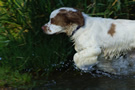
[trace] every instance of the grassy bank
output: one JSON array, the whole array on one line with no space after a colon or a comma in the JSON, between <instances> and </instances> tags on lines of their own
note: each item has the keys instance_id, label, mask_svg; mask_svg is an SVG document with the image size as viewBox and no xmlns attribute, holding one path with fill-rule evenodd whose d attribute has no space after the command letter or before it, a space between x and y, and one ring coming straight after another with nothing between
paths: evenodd
<instances>
[{"instance_id":1,"label":"grassy bank","mask_svg":"<svg viewBox=\"0 0 135 90\"><path fill-rule=\"evenodd\" d=\"M131 0L74 0L21 0L10 0L6 1L4 0L0 0L0 74L0 80L6 80L2 83L0 83L0 86L9 85L9 86L14 85L14 83L18 81L20 85L23 84L30 82L32 77L29 73L37 73L42 72L45 77L49 75L55 70L63 66L63 63L70 62L68 61L73 59L72 58L74 51L72 43L69 39L68 37L63 34L59 35L48 36L43 33L41 29L41 26L47 22L49 18L50 13L55 9L61 7L72 7L77 8L86 13L92 16L98 16L108 18L106 17L116 18L135 19L135 11L134 13L135 5L135 1Z\"/></svg>"}]
</instances>

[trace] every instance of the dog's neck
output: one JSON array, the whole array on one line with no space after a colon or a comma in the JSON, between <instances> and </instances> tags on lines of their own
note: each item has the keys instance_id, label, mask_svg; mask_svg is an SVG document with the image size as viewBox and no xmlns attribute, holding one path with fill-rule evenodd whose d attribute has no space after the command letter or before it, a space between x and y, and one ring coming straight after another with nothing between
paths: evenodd
<instances>
[{"instance_id":1,"label":"dog's neck","mask_svg":"<svg viewBox=\"0 0 135 90\"><path fill-rule=\"evenodd\" d=\"M78 28L79 30L81 26L79 26L72 32L71 36L73 36L78 30Z\"/></svg>"},{"instance_id":2,"label":"dog's neck","mask_svg":"<svg viewBox=\"0 0 135 90\"><path fill-rule=\"evenodd\" d=\"M76 24L72 24L72 25L67 26L66 30L66 34L69 36L73 36L80 28L81 27Z\"/></svg>"},{"instance_id":3,"label":"dog's neck","mask_svg":"<svg viewBox=\"0 0 135 90\"><path fill-rule=\"evenodd\" d=\"M66 33L68 36L73 37L79 31L80 28L83 27L83 26L80 26L76 24L72 24L67 26L65 30L66 30ZM84 13L82 13L83 15L85 22L87 17L89 17L87 14ZM84 23L84 24L86 24ZM84 26L85 26L85 25Z\"/></svg>"}]
</instances>

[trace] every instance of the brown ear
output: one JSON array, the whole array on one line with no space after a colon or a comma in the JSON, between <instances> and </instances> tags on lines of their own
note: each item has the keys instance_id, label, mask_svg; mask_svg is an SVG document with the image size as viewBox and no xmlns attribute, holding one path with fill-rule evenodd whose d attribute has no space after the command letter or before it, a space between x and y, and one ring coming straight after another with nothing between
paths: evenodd
<instances>
[{"instance_id":1,"label":"brown ear","mask_svg":"<svg viewBox=\"0 0 135 90\"><path fill-rule=\"evenodd\" d=\"M74 12L72 11L68 11L66 15L67 18L70 23L74 23L80 25L78 26L83 26L84 24L84 18L81 12L79 11Z\"/></svg>"}]
</instances>

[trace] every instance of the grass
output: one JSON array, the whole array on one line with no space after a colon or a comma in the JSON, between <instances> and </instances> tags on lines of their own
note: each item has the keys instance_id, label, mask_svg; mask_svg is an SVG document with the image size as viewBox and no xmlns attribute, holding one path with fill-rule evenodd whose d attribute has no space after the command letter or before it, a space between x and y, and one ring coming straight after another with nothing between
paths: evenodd
<instances>
[{"instance_id":1,"label":"grass","mask_svg":"<svg viewBox=\"0 0 135 90\"><path fill-rule=\"evenodd\" d=\"M29 72L39 73L41 71L46 76L50 75L56 68L60 68L61 66L60 62L61 63L69 62L69 60L72 60L73 55L74 51L72 43L64 34L58 35L48 36L42 33L41 26L47 22L49 18L50 13L55 9L61 7L72 7L77 8L86 13L92 16L98 16L107 18L107 17L111 18L115 18L134 19L135 17L135 11L134 13L135 5L135 1L131 0L75 0L77 1L71 0L10 0L6 1L4 0L0 0L0 53L0 76L0 81L2 80L3 83L0 83L0 86L7 84L11 86L15 86L15 82L21 82L17 84L20 85L31 81L31 79L28 73ZM21 75L22 71L26 71ZM4 75L5 75L5 77L1 77Z\"/></svg>"},{"instance_id":2,"label":"grass","mask_svg":"<svg viewBox=\"0 0 135 90\"><path fill-rule=\"evenodd\" d=\"M0 85L1 87L6 86L4 87L12 86L12 87L20 85L28 84L31 80L31 76L30 75L25 73L25 74L18 73L20 72L16 70L17 71L12 71L12 69L3 67L1 67L0 70Z\"/></svg>"}]
</instances>

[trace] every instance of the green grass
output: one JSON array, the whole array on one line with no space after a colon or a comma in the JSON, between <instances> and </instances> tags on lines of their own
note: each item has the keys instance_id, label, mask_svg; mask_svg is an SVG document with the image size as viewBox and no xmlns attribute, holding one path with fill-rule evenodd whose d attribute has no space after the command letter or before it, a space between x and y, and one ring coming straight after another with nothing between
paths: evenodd
<instances>
[{"instance_id":1,"label":"green grass","mask_svg":"<svg viewBox=\"0 0 135 90\"><path fill-rule=\"evenodd\" d=\"M50 36L44 34L41 29L41 26L48 22L50 13L55 9L61 7L70 7L77 8L91 16L98 16L108 18L106 17L113 18L135 19L135 11L134 13L135 5L135 1L131 0L10 0L6 1L4 0L0 0L0 73L3 75L7 73L10 73L4 77L0 76L0 81L2 80L3 83L0 83L1 86L7 83L11 86L15 86L15 82L21 81L21 82L17 84L22 84L30 81L30 76L28 76L27 72L33 72L37 73L41 71L46 76L50 75L55 69L61 67L61 62L67 62L72 59L74 52L73 46L71 41L70 41L68 37L63 34ZM21 76L20 72L25 71Z\"/></svg>"},{"instance_id":2,"label":"green grass","mask_svg":"<svg viewBox=\"0 0 135 90\"><path fill-rule=\"evenodd\" d=\"M17 71L14 71L8 67L4 68L6 67L0 67L0 87L6 86L6 87L10 86L15 87L15 86L28 84L31 80L31 78L30 74L25 74L27 73L23 74L19 73L19 71L15 70Z\"/></svg>"}]
</instances>

